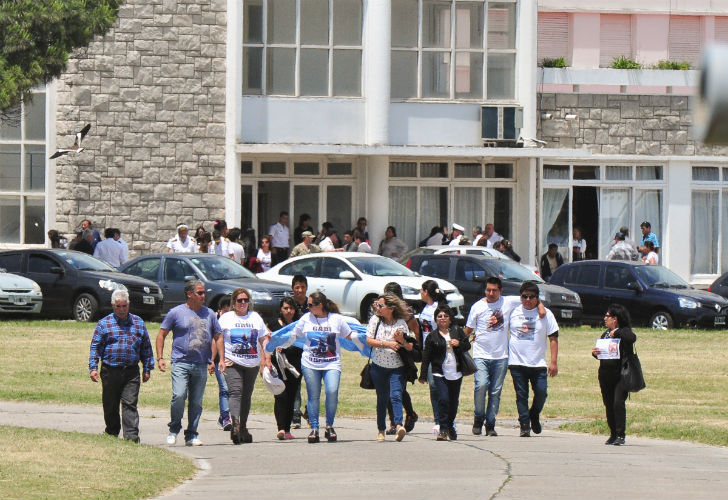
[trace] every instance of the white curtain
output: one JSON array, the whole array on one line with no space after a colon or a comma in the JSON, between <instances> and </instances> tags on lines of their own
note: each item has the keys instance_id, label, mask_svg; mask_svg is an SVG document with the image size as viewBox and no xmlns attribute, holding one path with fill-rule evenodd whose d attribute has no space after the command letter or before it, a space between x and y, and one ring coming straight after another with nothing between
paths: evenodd
<instances>
[{"instance_id":1,"label":"white curtain","mask_svg":"<svg viewBox=\"0 0 728 500\"><path fill-rule=\"evenodd\" d=\"M717 191L692 191L692 226L688 234L692 235L692 252L691 273L696 274L717 274L717 245L718 223L718 210L719 196Z\"/></svg>"},{"instance_id":2,"label":"white curtain","mask_svg":"<svg viewBox=\"0 0 728 500\"><path fill-rule=\"evenodd\" d=\"M629 226L631 219L631 212L630 189L600 189L599 221L600 245L599 258L605 258L611 248L614 238L615 233L623 226ZM634 235L630 235L634 240Z\"/></svg>"},{"instance_id":3,"label":"white curtain","mask_svg":"<svg viewBox=\"0 0 728 500\"><path fill-rule=\"evenodd\" d=\"M728 271L728 191L723 191L722 202L722 215L721 238L721 272L725 272Z\"/></svg>"},{"instance_id":4,"label":"white curtain","mask_svg":"<svg viewBox=\"0 0 728 500\"><path fill-rule=\"evenodd\" d=\"M632 180L632 166L606 166L606 180Z\"/></svg>"},{"instance_id":5,"label":"white curtain","mask_svg":"<svg viewBox=\"0 0 728 500\"><path fill-rule=\"evenodd\" d=\"M429 235L432 227L436 225L447 225L446 216L448 204L447 201L447 187L422 187L420 190L420 213L419 234L417 235L418 241ZM409 219L408 224L414 228L415 213ZM410 248L416 248L416 243L413 245L407 242Z\"/></svg>"},{"instance_id":6,"label":"white curtain","mask_svg":"<svg viewBox=\"0 0 728 500\"><path fill-rule=\"evenodd\" d=\"M692 174L693 180L698 181L719 181L720 172L718 167L692 167Z\"/></svg>"},{"instance_id":7,"label":"white curtain","mask_svg":"<svg viewBox=\"0 0 728 500\"><path fill-rule=\"evenodd\" d=\"M390 186L389 191L389 224L395 227L398 237L407 244L410 249L416 247L416 224L413 223L416 218L416 213L417 207L416 198L417 192L416 187L394 186ZM384 235L378 235L378 237L383 239ZM372 249L376 252L378 249Z\"/></svg>"},{"instance_id":8,"label":"white curtain","mask_svg":"<svg viewBox=\"0 0 728 500\"><path fill-rule=\"evenodd\" d=\"M661 226L662 204L662 190L637 190L635 193L635 226L633 230L634 234L632 236L637 244L641 239L641 234L639 231L639 225L644 221L650 222L652 231L656 234L661 244L663 244L663 235Z\"/></svg>"},{"instance_id":9,"label":"white curtain","mask_svg":"<svg viewBox=\"0 0 728 500\"><path fill-rule=\"evenodd\" d=\"M543 189L543 242L543 248L542 253L545 253L548 248L548 244L552 242L556 243L561 247L568 245L568 223L563 227L556 227L557 220L565 200L569 193L569 189Z\"/></svg>"},{"instance_id":10,"label":"white curtain","mask_svg":"<svg viewBox=\"0 0 728 500\"><path fill-rule=\"evenodd\" d=\"M465 229L465 235L472 240L472 227L477 226L484 227L484 223L487 223L491 219L483 220L482 215L482 190L478 187L464 187L460 188L455 188L454 201L453 199L454 209L454 216L453 221L462 225Z\"/></svg>"}]
</instances>

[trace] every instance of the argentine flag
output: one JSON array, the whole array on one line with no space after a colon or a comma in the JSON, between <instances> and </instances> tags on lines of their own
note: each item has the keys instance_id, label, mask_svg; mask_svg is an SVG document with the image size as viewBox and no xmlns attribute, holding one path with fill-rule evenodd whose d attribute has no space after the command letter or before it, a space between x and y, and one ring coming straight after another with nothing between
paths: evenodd
<instances>
[{"instance_id":1,"label":"argentine flag","mask_svg":"<svg viewBox=\"0 0 728 500\"><path fill-rule=\"evenodd\" d=\"M371 347L366 344L366 325L363 325L353 318L345 317L346 321L352 332L350 339L338 337L341 347L346 350L360 353L364 357L371 357ZM271 337L265 348L266 352L273 353L277 347L281 347L287 344L292 334L297 321L291 323L272 333ZM292 345L304 349L305 337L298 337Z\"/></svg>"}]
</instances>

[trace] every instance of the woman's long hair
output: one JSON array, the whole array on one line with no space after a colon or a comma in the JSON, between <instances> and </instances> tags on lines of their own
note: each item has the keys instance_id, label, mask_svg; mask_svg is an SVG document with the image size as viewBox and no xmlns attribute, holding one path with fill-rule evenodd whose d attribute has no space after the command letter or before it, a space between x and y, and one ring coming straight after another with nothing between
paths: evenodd
<instances>
[{"instance_id":1,"label":"woman's long hair","mask_svg":"<svg viewBox=\"0 0 728 500\"><path fill-rule=\"evenodd\" d=\"M436 281L432 280L426 280L422 285L422 289L426 291L430 297L440 305L442 303L447 305L447 301L445 295L439 287Z\"/></svg>"},{"instance_id":2,"label":"woman's long hair","mask_svg":"<svg viewBox=\"0 0 728 500\"><path fill-rule=\"evenodd\" d=\"M315 306L319 304L323 306L323 311L327 313L339 313L339 309L337 304L331 300L326 297L322 292L317 291L309 295Z\"/></svg>"},{"instance_id":3,"label":"woman's long hair","mask_svg":"<svg viewBox=\"0 0 728 500\"><path fill-rule=\"evenodd\" d=\"M284 304L286 304L293 308L294 312L291 322L293 322L301 318L301 314L299 308L297 304L293 298L289 296L287 296L280 300L279 307L279 313L278 317L284 325L286 324L283 315L280 311Z\"/></svg>"},{"instance_id":4,"label":"woman's long hair","mask_svg":"<svg viewBox=\"0 0 728 500\"><path fill-rule=\"evenodd\" d=\"M379 298L384 300L386 306L393 308L393 318L396 320L401 319L406 322L410 316L407 305L401 298L392 293L386 293L379 296Z\"/></svg>"},{"instance_id":5,"label":"woman's long hair","mask_svg":"<svg viewBox=\"0 0 728 500\"><path fill-rule=\"evenodd\" d=\"M616 318L619 328L631 328L631 318L629 312L623 305L617 304L610 304L608 307L607 313Z\"/></svg>"}]
</instances>

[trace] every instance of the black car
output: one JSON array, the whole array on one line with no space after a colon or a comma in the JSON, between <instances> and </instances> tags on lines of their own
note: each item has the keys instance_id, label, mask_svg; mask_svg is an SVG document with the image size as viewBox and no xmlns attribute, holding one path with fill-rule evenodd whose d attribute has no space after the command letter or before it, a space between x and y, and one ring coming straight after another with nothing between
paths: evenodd
<instances>
[{"instance_id":1,"label":"black car","mask_svg":"<svg viewBox=\"0 0 728 500\"><path fill-rule=\"evenodd\" d=\"M106 263L85 253L62 249L25 249L0 252L0 268L5 268L8 272L29 278L38 283L43 293L43 304L40 315L56 317L72 317L79 321L89 321L111 312L111 293L117 289L124 289L128 291L130 299L130 312L146 318L158 318L163 306L163 297L160 289L154 282L121 273Z\"/></svg>"},{"instance_id":2,"label":"black car","mask_svg":"<svg viewBox=\"0 0 728 500\"><path fill-rule=\"evenodd\" d=\"M425 276L432 276L444 279L455 285L464 297L463 316L467 317L471 306L485 296L485 280L489 277L498 277L503 282L503 295L518 295L524 281L535 281L539 288L542 302L549 308L560 323L581 324L582 310L578 295L565 288L548 284L524 267L513 261L478 255L421 254L411 256L409 263L410 269Z\"/></svg>"},{"instance_id":3,"label":"black car","mask_svg":"<svg viewBox=\"0 0 728 500\"><path fill-rule=\"evenodd\" d=\"M601 323L608 306L613 303L621 304L629 310L633 324L649 326L656 329L668 329L674 327L725 327L728 310L728 301L719 295L694 288L673 272L663 266L624 261L583 261L560 266L552 276L550 283L561 285L578 293L582 301L585 321Z\"/></svg>"},{"instance_id":4,"label":"black car","mask_svg":"<svg viewBox=\"0 0 728 500\"><path fill-rule=\"evenodd\" d=\"M202 280L206 289L206 306L217 310L219 300L223 297L228 296L237 288L245 288L250 291L254 311L258 312L266 321L276 318L279 312L280 299L288 295L292 295L291 287L274 282L261 279L241 265L226 257L214 254L198 253L161 253L141 256L126 263L119 268L121 272L151 280L159 285L165 296L164 312L186 301L186 296L184 290L185 282L193 279Z\"/></svg>"},{"instance_id":5,"label":"black car","mask_svg":"<svg viewBox=\"0 0 728 500\"><path fill-rule=\"evenodd\" d=\"M718 278L708 287L708 291L719 295L723 297L728 299L728 271Z\"/></svg>"}]
</instances>

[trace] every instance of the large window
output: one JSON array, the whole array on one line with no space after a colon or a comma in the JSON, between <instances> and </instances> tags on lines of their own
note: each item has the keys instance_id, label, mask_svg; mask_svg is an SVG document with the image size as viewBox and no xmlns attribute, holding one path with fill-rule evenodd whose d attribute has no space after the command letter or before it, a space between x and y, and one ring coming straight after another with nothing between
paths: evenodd
<instances>
[{"instance_id":1,"label":"large window","mask_svg":"<svg viewBox=\"0 0 728 500\"><path fill-rule=\"evenodd\" d=\"M721 168L713 166L696 166L692 168L693 187L691 199L691 221L692 227L690 232L691 250L691 274L696 275L711 275L720 274L728 271L728 168Z\"/></svg>"},{"instance_id":2,"label":"large window","mask_svg":"<svg viewBox=\"0 0 728 500\"><path fill-rule=\"evenodd\" d=\"M494 2L451 0L392 0L392 28L391 97L395 99L482 99L511 100L515 98L516 25L516 0Z\"/></svg>"},{"instance_id":3,"label":"large window","mask_svg":"<svg viewBox=\"0 0 728 500\"><path fill-rule=\"evenodd\" d=\"M0 243L31 244L42 244L45 240L45 177L46 173L45 94L42 90L33 93L33 102L25 103L8 114L12 117L0 123Z\"/></svg>"},{"instance_id":4,"label":"large window","mask_svg":"<svg viewBox=\"0 0 728 500\"><path fill-rule=\"evenodd\" d=\"M243 0L243 93L249 95L322 96L361 96L362 22L362 0Z\"/></svg>"}]
</instances>

